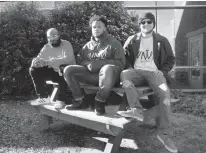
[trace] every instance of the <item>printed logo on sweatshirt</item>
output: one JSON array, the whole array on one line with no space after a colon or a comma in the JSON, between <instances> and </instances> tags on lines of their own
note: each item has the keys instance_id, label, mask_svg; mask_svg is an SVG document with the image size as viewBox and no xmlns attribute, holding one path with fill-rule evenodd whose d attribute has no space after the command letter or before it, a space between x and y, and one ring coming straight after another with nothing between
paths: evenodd
<instances>
[{"instance_id":1,"label":"printed logo on sweatshirt","mask_svg":"<svg viewBox=\"0 0 206 153\"><path fill-rule=\"evenodd\" d=\"M148 50L144 50L146 51L139 51L137 58L141 60L142 61L149 61L153 56L153 52Z\"/></svg>"},{"instance_id":2,"label":"printed logo on sweatshirt","mask_svg":"<svg viewBox=\"0 0 206 153\"><path fill-rule=\"evenodd\" d=\"M108 46L103 49L99 50L89 50L91 51L88 55L87 54L88 58L93 59L104 59L109 56L109 52L111 52L110 49L111 51L111 46L108 45Z\"/></svg>"}]
</instances>

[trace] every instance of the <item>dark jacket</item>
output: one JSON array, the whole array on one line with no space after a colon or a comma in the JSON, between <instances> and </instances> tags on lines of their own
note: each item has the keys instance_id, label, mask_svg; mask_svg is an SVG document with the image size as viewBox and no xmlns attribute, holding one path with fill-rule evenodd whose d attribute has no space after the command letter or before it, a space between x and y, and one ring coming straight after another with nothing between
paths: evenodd
<instances>
[{"instance_id":1,"label":"dark jacket","mask_svg":"<svg viewBox=\"0 0 206 153\"><path fill-rule=\"evenodd\" d=\"M163 72L164 75L168 82L169 84L171 80L171 78L168 74L168 73L173 67L175 63L175 58L170 44L167 38L164 37L157 33L153 32L153 53L154 61L158 69ZM140 45L141 33L137 33L137 34L130 36L125 43L123 48L124 48L125 53L127 62L126 67L127 68L131 67L133 68L135 60L138 54Z\"/></svg>"},{"instance_id":2,"label":"dark jacket","mask_svg":"<svg viewBox=\"0 0 206 153\"><path fill-rule=\"evenodd\" d=\"M91 40L83 47L81 52L80 55L80 64L83 65L91 64L92 65L91 72L97 72L105 65L110 64L115 65L119 67L123 70L125 66L125 57L123 48L120 42L106 32L99 38L99 42L95 41L94 37L91 37Z\"/></svg>"}]
</instances>

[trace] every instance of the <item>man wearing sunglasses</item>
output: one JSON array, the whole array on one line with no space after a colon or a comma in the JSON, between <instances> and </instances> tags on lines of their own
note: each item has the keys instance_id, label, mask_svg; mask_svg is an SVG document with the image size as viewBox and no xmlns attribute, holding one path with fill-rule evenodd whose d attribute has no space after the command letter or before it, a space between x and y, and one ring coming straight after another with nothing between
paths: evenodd
<instances>
[{"instance_id":1,"label":"man wearing sunglasses","mask_svg":"<svg viewBox=\"0 0 206 153\"><path fill-rule=\"evenodd\" d=\"M37 57L32 60L32 63L29 72L32 78L37 96L40 98L31 104L33 105L37 105L49 103L48 99L47 98L49 94L49 90L45 83L47 80L51 80L55 82L58 82L60 87L60 92L58 97L58 101L56 102L55 107L57 108L62 106L61 102L65 102L67 98L66 95L66 91L67 85L62 75L62 71L60 69L61 65L65 65L76 64L76 62L72 46L70 42L65 40L61 39L58 30L55 28L49 28L46 33L48 42L41 50Z\"/></svg>"},{"instance_id":2,"label":"man wearing sunglasses","mask_svg":"<svg viewBox=\"0 0 206 153\"><path fill-rule=\"evenodd\" d=\"M171 140L169 138L169 131L170 123L169 119L170 107L170 91L167 84L170 80L168 73L172 68L174 66L175 60L171 46L168 40L163 36L153 31L155 27L155 18L153 14L149 12L147 12L140 15L138 22L141 30L141 32L129 37L124 45L124 49L126 54L127 64L127 69L121 72L121 81L125 90L125 98L127 101L129 107L125 110L116 112L120 115L124 117L132 117L145 122L154 117L158 128L157 138L163 143L167 150L174 153L178 151ZM139 102L139 96L136 90L135 86L142 86L147 85L153 89L155 99L153 107L147 110L144 110Z\"/></svg>"}]
</instances>

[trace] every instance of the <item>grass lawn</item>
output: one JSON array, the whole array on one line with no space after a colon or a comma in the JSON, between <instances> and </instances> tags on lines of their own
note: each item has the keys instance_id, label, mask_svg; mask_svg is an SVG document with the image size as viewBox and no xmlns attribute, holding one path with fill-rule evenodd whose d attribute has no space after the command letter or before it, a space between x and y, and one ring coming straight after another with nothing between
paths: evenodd
<instances>
[{"instance_id":1,"label":"grass lawn","mask_svg":"<svg viewBox=\"0 0 206 153\"><path fill-rule=\"evenodd\" d=\"M27 104L27 100L10 99L0 100L0 153L49 153L99 153L103 151L105 144L105 142L109 136L105 134L88 129L78 126L59 121L50 129L42 131L40 129L45 120L34 108ZM206 153L206 118L205 114L206 108L206 104L204 100L204 94L178 94L174 95L182 100L176 104L172 104L173 112L171 118L172 126L171 130L172 138L179 150L179 153ZM156 138L156 129L153 124L146 126L144 126L137 122L131 122L130 129L126 134L124 139L123 139L119 153L167 153L167 151Z\"/></svg>"}]
</instances>

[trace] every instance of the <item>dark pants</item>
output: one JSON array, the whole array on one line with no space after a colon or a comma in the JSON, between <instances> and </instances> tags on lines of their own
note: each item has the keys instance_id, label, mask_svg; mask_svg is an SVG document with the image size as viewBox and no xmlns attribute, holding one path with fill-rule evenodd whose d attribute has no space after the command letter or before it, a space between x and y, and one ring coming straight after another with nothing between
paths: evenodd
<instances>
[{"instance_id":1,"label":"dark pants","mask_svg":"<svg viewBox=\"0 0 206 153\"><path fill-rule=\"evenodd\" d=\"M84 98L84 96L81 89L80 90L80 86L79 82L80 82L92 85L99 86L99 89L96 95L95 100L103 102L105 102L109 96L111 90L117 82L118 83L119 83L121 70L120 68L114 65L107 65L103 66L99 72L100 73L91 73L86 67L79 65L68 65L64 70L64 76L67 83L69 87L72 92L73 96L75 100L79 100Z\"/></svg>"},{"instance_id":2,"label":"dark pants","mask_svg":"<svg viewBox=\"0 0 206 153\"><path fill-rule=\"evenodd\" d=\"M58 83L59 85L59 93L57 99L62 101L66 101L66 95L67 85L63 77L61 76L51 68L45 67L40 68L30 67L29 72L32 78L34 86L37 96L41 98L48 97L49 93L50 92L47 84L46 83L47 80L50 80Z\"/></svg>"},{"instance_id":3,"label":"dark pants","mask_svg":"<svg viewBox=\"0 0 206 153\"><path fill-rule=\"evenodd\" d=\"M164 76L160 74L156 74L155 72L149 71L130 69L122 71L121 76L121 80L124 86L124 82L127 81L133 82L131 83L136 86L140 86L148 84L152 89L154 91L155 103L155 105L152 109L151 107L154 117L158 123L158 127L161 129L167 129L170 125L169 117L170 111L170 91L167 85L166 80ZM127 98L129 106L134 107L138 107L140 106L139 99L140 98L138 92L134 90L135 89L131 86L126 86L128 87L124 87Z\"/></svg>"}]
</instances>

